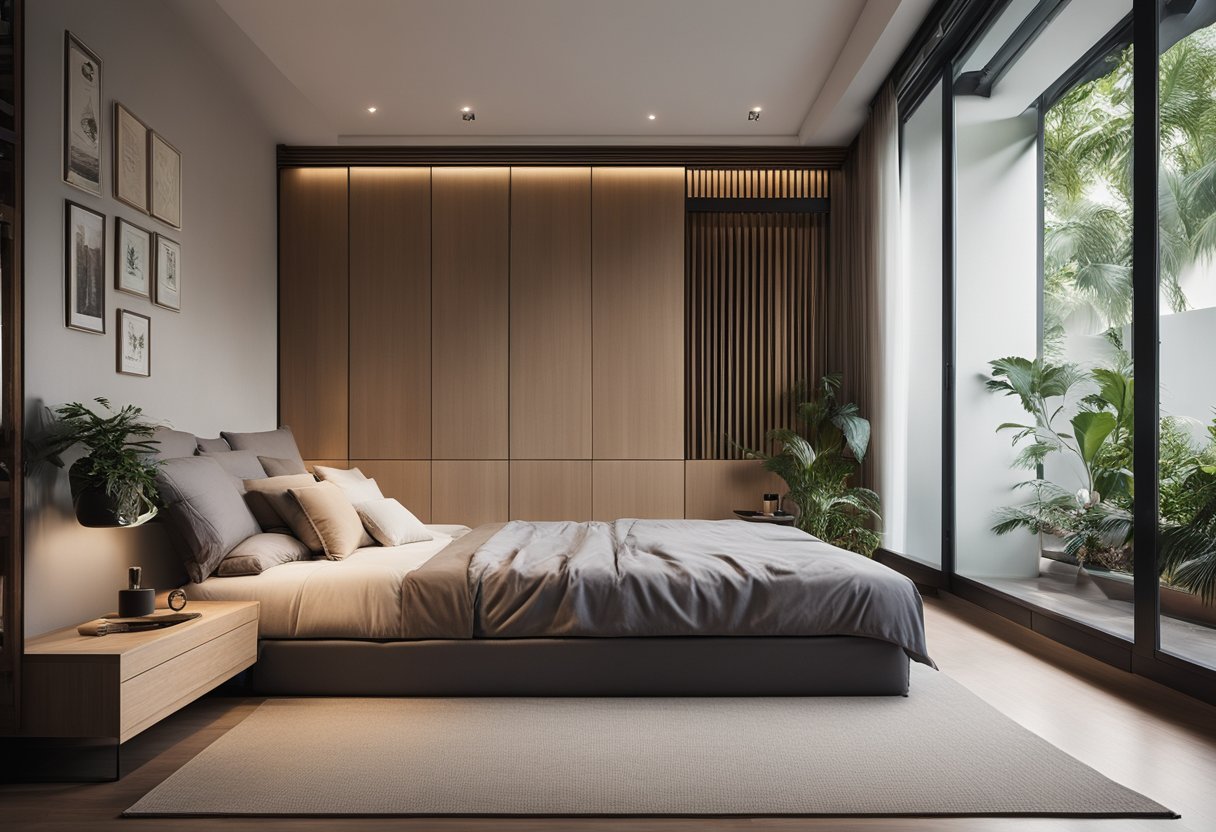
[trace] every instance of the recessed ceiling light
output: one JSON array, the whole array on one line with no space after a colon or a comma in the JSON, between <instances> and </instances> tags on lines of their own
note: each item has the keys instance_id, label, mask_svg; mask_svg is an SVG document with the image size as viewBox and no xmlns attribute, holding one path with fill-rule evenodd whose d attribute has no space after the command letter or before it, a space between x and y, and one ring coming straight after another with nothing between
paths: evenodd
<instances>
[{"instance_id":1,"label":"recessed ceiling light","mask_svg":"<svg viewBox=\"0 0 1216 832\"><path fill-rule=\"evenodd\" d=\"M748 113L747 117L749 121L757 121L760 119L762 108L760 107L753 107Z\"/></svg>"},{"instance_id":2,"label":"recessed ceiling light","mask_svg":"<svg viewBox=\"0 0 1216 832\"><path fill-rule=\"evenodd\" d=\"M656 115L654 114L650 114L646 117L651 121L656 120Z\"/></svg>"},{"instance_id":3,"label":"recessed ceiling light","mask_svg":"<svg viewBox=\"0 0 1216 832\"><path fill-rule=\"evenodd\" d=\"M374 106L371 106L367 108L368 112L373 114L376 113L378 108Z\"/></svg>"},{"instance_id":4,"label":"recessed ceiling light","mask_svg":"<svg viewBox=\"0 0 1216 832\"><path fill-rule=\"evenodd\" d=\"M476 117L475 113L470 106L461 107L461 116L463 121L474 121Z\"/></svg>"}]
</instances>

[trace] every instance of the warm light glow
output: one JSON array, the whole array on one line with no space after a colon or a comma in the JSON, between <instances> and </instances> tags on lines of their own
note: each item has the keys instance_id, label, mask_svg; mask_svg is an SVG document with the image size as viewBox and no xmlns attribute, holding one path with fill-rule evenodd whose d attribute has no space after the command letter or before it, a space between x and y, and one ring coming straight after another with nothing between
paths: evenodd
<instances>
[{"instance_id":1,"label":"warm light glow","mask_svg":"<svg viewBox=\"0 0 1216 832\"><path fill-rule=\"evenodd\" d=\"M462 113L466 113L471 112L471 107L465 106L467 107L462 107L461 110Z\"/></svg>"},{"instance_id":2,"label":"warm light glow","mask_svg":"<svg viewBox=\"0 0 1216 832\"><path fill-rule=\"evenodd\" d=\"M374 106L371 106L367 108L368 112L373 114L376 113L378 108Z\"/></svg>"},{"instance_id":3,"label":"warm light glow","mask_svg":"<svg viewBox=\"0 0 1216 832\"><path fill-rule=\"evenodd\" d=\"M656 115L654 114L649 114L648 116L648 120L652 120L652 121L656 119Z\"/></svg>"},{"instance_id":4,"label":"warm light glow","mask_svg":"<svg viewBox=\"0 0 1216 832\"><path fill-rule=\"evenodd\" d=\"M760 113L762 111L762 107L753 107L751 111L752 112L756 113Z\"/></svg>"}]
</instances>

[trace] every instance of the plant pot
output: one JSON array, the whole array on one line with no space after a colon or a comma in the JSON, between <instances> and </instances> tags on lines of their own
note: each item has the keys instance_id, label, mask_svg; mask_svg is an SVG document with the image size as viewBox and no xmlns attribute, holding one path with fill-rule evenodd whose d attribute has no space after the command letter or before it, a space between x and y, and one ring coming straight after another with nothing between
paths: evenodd
<instances>
[{"instance_id":1,"label":"plant pot","mask_svg":"<svg viewBox=\"0 0 1216 832\"><path fill-rule=\"evenodd\" d=\"M109 528L130 525L121 521L115 501L100 487L84 487L77 492L74 499L74 507L77 520L83 526L91 528Z\"/></svg>"}]
</instances>

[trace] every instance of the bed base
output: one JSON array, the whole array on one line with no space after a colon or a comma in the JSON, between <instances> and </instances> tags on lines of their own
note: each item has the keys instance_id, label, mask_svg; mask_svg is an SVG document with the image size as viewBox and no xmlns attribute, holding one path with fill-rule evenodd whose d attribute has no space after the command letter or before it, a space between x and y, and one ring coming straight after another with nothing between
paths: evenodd
<instances>
[{"instance_id":1,"label":"bed base","mask_svg":"<svg viewBox=\"0 0 1216 832\"><path fill-rule=\"evenodd\" d=\"M826 636L822 637L738 637L376 641L342 640L261 640L258 663L251 670L252 689L260 695L369 696L802 696L907 695L910 663L902 649L889 643L861 637Z\"/></svg>"}]
</instances>

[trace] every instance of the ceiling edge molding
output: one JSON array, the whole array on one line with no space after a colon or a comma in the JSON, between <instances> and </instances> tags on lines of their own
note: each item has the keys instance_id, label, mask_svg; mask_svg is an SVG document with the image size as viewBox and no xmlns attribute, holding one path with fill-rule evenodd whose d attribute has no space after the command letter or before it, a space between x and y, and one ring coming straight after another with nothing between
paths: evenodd
<instances>
[{"instance_id":1,"label":"ceiling edge molding","mask_svg":"<svg viewBox=\"0 0 1216 832\"><path fill-rule=\"evenodd\" d=\"M279 145L277 149L278 167L387 166L399 165L436 166L486 165L522 165L673 166L723 168L840 168L848 149L841 147L758 146L573 146L569 145L515 146L447 146L369 145L301 146Z\"/></svg>"},{"instance_id":2,"label":"ceiling edge molding","mask_svg":"<svg viewBox=\"0 0 1216 832\"><path fill-rule=\"evenodd\" d=\"M644 147L663 146L754 146L771 147L780 146L801 147L795 135L718 135L714 136L684 135L657 136L653 135L614 135L592 136L568 135L440 135L342 134L337 137L337 145L347 145L455 147L518 146L640 146Z\"/></svg>"}]
</instances>

